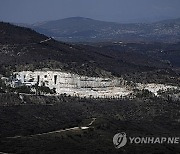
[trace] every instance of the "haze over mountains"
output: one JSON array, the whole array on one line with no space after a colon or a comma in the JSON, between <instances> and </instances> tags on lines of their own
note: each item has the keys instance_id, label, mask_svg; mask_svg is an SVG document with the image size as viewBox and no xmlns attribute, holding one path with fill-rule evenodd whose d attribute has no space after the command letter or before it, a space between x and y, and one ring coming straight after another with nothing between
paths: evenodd
<instances>
[{"instance_id":1,"label":"haze over mountains","mask_svg":"<svg viewBox=\"0 0 180 154\"><path fill-rule=\"evenodd\" d=\"M27 26L41 33L54 38L61 41L76 42L95 42L100 41L98 42L109 41L121 41L138 42L142 41L149 42L169 42L167 43L179 42L180 40L179 33L180 35L180 18L161 21L153 23L140 23L124 24L94 20L89 18L77 17L70 17L72 18L67 18L59 20L50 21L38 23L30 25L22 25Z\"/></svg>"}]
</instances>

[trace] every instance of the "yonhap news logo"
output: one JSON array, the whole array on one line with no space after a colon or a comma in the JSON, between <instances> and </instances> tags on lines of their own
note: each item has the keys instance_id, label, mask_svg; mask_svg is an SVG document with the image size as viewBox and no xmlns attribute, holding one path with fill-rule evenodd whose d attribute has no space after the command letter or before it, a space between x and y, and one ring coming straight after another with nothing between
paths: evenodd
<instances>
[{"instance_id":1,"label":"yonhap news logo","mask_svg":"<svg viewBox=\"0 0 180 154\"><path fill-rule=\"evenodd\" d=\"M123 132L121 133L116 134L113 138L113 142L115 146L116 149L117 147L117 149L122 147L126 145L127 141L126 133Z\"/></svg>"},{"instance_id":2,"label":"yonhap news logo","mask_svg":"<svg viewBox=\"0 0 180 154\"><path fill-rule=\"evenodd\" d=\"M126 133L124 132L120 132L122 133L118 133L114 135L113 139L113 143L115 147L116 148L118 149L125 146L127 143L132 144L180 144L180 137L127 137Z\"/></svg>"}]
</instances>

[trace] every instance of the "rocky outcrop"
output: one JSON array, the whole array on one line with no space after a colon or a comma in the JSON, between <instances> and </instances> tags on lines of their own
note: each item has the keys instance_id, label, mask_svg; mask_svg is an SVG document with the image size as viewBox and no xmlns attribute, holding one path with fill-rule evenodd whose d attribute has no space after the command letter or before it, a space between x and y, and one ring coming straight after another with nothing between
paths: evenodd
<instances>
[{"instance_id":1,"label":"rocky outcrop","mask_svg":"<svg viewBox=\"0 0 180 154\"><path fill-rule=\"evenodd\" d=\"M55 89L57 94L63 94L65 93L72 96L87 97L95 97L95 98L99 97L103 98L108 97L119 97L128 95L131 91L128 88L125 81L121 78L117 78L115 77L111 78L107 78L93 77L82 76L75 74L58 71L21 71L23 72L18 72L14 73L16 77L16 82L19 83L19 82L28 86L38 85L39 86L46 86L50 88L51 89Z\"/></svg>"}]
</instances>

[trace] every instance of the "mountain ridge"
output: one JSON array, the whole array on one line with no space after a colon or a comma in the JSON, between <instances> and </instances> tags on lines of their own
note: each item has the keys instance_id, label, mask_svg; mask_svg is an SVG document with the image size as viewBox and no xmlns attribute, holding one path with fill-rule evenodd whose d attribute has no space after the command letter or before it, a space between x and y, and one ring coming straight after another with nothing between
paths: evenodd
<instances>
[{"instance_id":1,"label":"mountain ridge","mask_svg":"<svg viewBox=\"0 0 180 154\"><path fill-rule=\"evenodd\" d=\"M81 75L92 76L112 76L110 75L119 76L129 73L136 72L150 71L162 68L170 68L170 65L154 57L149 57L148 55L131 51L131 47L127 50L130 52L124 52L124 49L119 48L120 51L114 51L113 48L102 48L101 46L79 45L72 44L60 42L41 34L39 34L33 30L26 28L24 28L5 23L0 23L1 31L2 33L0 39L0 74L2 74L8 70L12 71L31 70L46 68L53 69L59 69Z\"/></svg>"},{"instance_id":2,"label":"mountain ridge","mask_svg":"<svg viewBox=\"0 0 180 154\"><path fill-rule=\"evenodd\" d=\"M33 29L38 32L54 38L61 41L74 42L96 42L113 41L117 41L121 40L122 41L139 42L143 41L148 42L163 42L172 43L180 41L180 21L179 23L180 18L174 19L164 20L156 22L150 23L132 23L124 24L120 23L103 21L95 20L90 18L78 17L72 17L68 18L64 18L64 19L48 21L29 25L29 28Z\"/></svg>"}]
</instances>

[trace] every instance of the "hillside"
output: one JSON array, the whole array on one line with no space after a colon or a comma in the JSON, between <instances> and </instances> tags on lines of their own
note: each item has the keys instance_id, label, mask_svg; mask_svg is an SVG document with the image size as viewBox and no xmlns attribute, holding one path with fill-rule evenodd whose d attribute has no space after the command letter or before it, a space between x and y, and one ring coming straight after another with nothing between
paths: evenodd
<instances>
[{"instance_id":1,"label":"hillside","mask_svg":"<svg viewBox=\"0 0 180 154\"><path fill-rule=\"evenodd\" d=\"M43 34L53 37L58 40L72 42L95 42L100 41L98 42L107 41L114 41L118 40L134 42L134 41L139 42L139 41L158 42L176 42L180 41L179 35L180 33L180 19L175 19L162 21L148 24L142 23L124 24L109 22L100 21L87 18L79 17L73 17L71 18L62 19L60 20L50 21L29 25L31 28Z\"/></svg>"},{"instance_id":2,"label":"hillside","mask_svg":"<svg viewBox=\"0 0 180 154\"><path fill-rule=\"evenodd\" d=\"M31 29L25 28L20 27L5 23L0 23L1 30L0 43L0 68L1 74L8 71L31 70L44 68L55 69L60 69L66 71L72 72L83 75L92 76L109 76L113 74L117 76L128 73L133 72L152 71L161 68L169 68L170 66L158 59L149 57L140 53L129 52L128 55L121 52L117 55L113 50L109 50L105 53L106 49L97 46L81 45L74 45L55 41L54 39L46 37L45 35L39 34ZM139 58L133 58L137 56Z\"/></svg>"},{"instance_id":3,"label":"hillside","mask_svg":"<svg viewBox=\"0 0 180 154\"><path fill-rule=\"evenodd\" d=\"M63 43L58 42L52 39L38 33L30 29L18 27L5 23L0 23L1 32L0 41L0 67L10 67L14 69L19 69L23 66L23 69L31 69L46 68L46 67L54 69L62 69L82 74L101 75L102 70L95 65L89 62L91 58L90 57L91 54L93 60L97 56L96 52L89 53L79 46L74 46L69 44ZM87 69L85 67L89 68L88 72L83 71ZM103 56L98 56L100 58L103 58Z\"/></svg>"},{"instance_id":4,"label":"hillside","mask_svg":"<svg viewBox=\"0 0 180 154\"><path fill-rule=\"evenodd\" d=\"M60 96L46 97L48 96L26 96L25 98L26 104L23 104L16 94L6 94L0 95L0 99L3 99L2 103L7 103L11 102L10 106L0 104L0 120L1 124L0 131L0 143L1 141L0 151L7 153L78 153L76 154L83 153L122 153L128 154L135 153L147 153L148 150L150 154L159 153L179 153L180 148L178 144L129 144L124 147L119 149L115 149L112 142L112 139L115 134L119 132L125 132L130 136L142 136L165 137L178 136L180 135L179 114L180 105L178 101L162 100L157 98L153 98L141 100L128 100L98 99L100 100L92 99L83 99ZM89 129L81 130L79 126L85 126L91 122L92 118L96 118L96 120ZM77 127L80 129L67 131L64 129Z\"/></svg>"},{"instance_id":5,"label":"hillside","mask_svg":"<svg viewBox=\"0 0 180 154\"><path fill-rule=\"evenodd\" d=\"M180 149L179 145L175 144L128 144L124 147L119 149L115 148L112 141L114 135L121 132L125 132L129 136L136 137L172 137L180 135L180 106L179 102L180 90L174 88L180 86L180 80L178 70L180 71L179 58L179 54L180 44L154 43L141 43L107 42L88 45L83 44L70 44L57 41L50 37L38 33L33 30L16 26L6 23L0 22L0 144L0 153L86 153L122 153L126 154L137 153L167 153L179 153ZM54 77L55 82L61 91L63 82L69 85L73 76L65 76L67 72L71 75L73 72L81 79L77 82L83 82L88 79L92 82L92 76L99 77L103 77L100 83L108 77L111 79L115 76L125 78L127 85L134 87L128 97L80 97L76 95L71 96L63 92L58 94L52 93L31 92L29 86L21 86L13 88L6 85L3 79L12 79L3 77L5 76L9 77L12 71L18 71L19 75L24 79L32 79L34 74L37 78L36 83L49 80L48 84L51 85ZM24 74L20 75L22 70L31 70L30 75ZM85 87L90 89L90 91L85 91L88 95L94 89L86 85ZM158 89L158 86L162 87L162 84L168 88L166 90ZM58 72L62 76L57 83L57 78ZM49 87L39 86L35 85L35 88L47 88ZM155 84L148 84L149 88L145 90L147 83L153 83ZM110 87L113 91L108 94L115 93L114 88ZM38 79L37 69L41 74ZM135 88L136 82L140 89ZM82 90L82 88L78 86L78 90ZM99 89L95 91L97 96ZM161 86L155 83L162 83ZM118 82L122 78L117 78ZM74 87L73 92L77 90ZM156 91L157 95L152 92ZM168 87L175 87L171 89Z\"/></svg>"}]
</instances>

